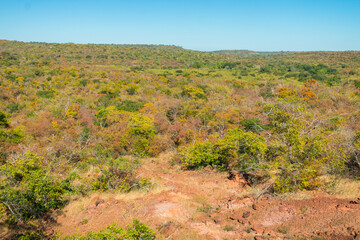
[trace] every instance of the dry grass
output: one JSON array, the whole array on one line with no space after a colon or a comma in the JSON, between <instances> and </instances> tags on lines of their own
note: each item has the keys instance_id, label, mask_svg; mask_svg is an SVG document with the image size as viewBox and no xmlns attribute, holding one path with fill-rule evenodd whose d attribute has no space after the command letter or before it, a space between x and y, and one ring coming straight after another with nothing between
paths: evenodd
<instances>
[{"instance_id":1,"label":"dry grass","mask_svg":"<svg viewBox=\"0 0 360 240\"><path fill-rule=\"evenodd\" d=\"M360 197L360 181L355 180L351 179L334 179L333 182L332 186L328 187L327 192L332 195L334 195L338 198L344 198L342 199L349 198L355 198Z\"/></svg>"}]
</instances>

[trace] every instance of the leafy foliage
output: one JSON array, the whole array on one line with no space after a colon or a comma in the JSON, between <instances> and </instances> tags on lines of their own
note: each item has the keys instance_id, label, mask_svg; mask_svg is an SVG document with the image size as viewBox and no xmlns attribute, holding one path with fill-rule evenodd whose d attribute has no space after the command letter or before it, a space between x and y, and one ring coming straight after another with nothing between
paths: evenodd
<instances>
[{"instance_id":1,"label":"leafy foliage","mask_svg":"<svg viewBox=\"0 0 360 240\"><path fill-rule=\"evenodd\" d=\"M126 230L115 224L114 224L96 233L92 232L87 232L86 236L74 235L65 237L64 240L104 240L111 239L118 240L116 239L139 240L155 240L156 238L155 232L147 226L136 219L134 219L133 224L128 226L127 226Z\"/></svg>"},{"instance_id":2,"label":"leafy foliage","mask_svg":"<svg viewBox=\"0 0 360 240\"><path fill-rule=\"evenodd\" d=\"M6 114L0 111L0 127L9 127L9 121L6 115L4 115Z\"/></svg>"},{"instance_id":3,"label":"leafy foliage","mask_svg":"<svg viewBox=\"0 0 360 240\"><path fill-rule=\"evenodd\" d=\"M56 180L54 176L50 175L41 167L40 158L36 155L27 153L23 156L11 159L4 164L0 169L1 176L3 180L0 186L0 202L5 208L10 220L16 222L27 220L40 217L52 209L56 209L61 207L65 204L65 199L63 195L66 190L66 185Z\"/></svg>"}]
</instances>

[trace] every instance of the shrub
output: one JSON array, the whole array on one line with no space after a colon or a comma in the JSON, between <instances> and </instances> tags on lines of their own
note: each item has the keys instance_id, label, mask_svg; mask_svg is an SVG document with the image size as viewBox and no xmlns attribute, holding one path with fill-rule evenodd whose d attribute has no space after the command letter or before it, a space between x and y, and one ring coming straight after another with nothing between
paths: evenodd
<instances>
[{"instance_id":1,"label":"shrub","mask_svg":"<svg viewBox=\"0 0 360 240\"><path fill-rule=\"evenodd\" d=\"M281 98L285 99L289 99L293 98L297 96L297 94L295 90L290 88L283 87L277 90L277 95Z\"/></svg>"},{"instance_id":2,"label":"shrub","mask_svg":"<svg viewBox=\"0 0 360 240\"><path fill-rule=\"evenodd\" d=\"M0 142L5 142L14 143L18 144L25 136L22 129L20 128L14 128L12 129L0 129Z\"/></svg>"},{"instance_id":3,"label":"shrub","mask_svg":"<svg viewBox=\"0 0 360 240\"><path fill-rule=\"evenodd\" d=\"M298 163L294 164L288 163L283 166L280 173L277 177L273 185L273 190L278 193L291 192L304 189L311 190L315 188L321 184L317 177L320 175L320 165L316 164L309 164L311 163L306 164Z\"/></svg>"},{"instance_id":4,"label":"shrub","mask_svg":"<svg viewBox=\"0 0 360 240\"><path fill-rule=\"evenodd\" d=\"M335 76L330 78L326 81L329 86L335 86L340 84L341 83L341 79L339 76Z\"/></svg>"},{"instance_id":5,"label":"shrub","mask_svg":"<svg viewBox=\"0 0 360 240\"><path fill-rule=\"evenodd\" d=\"M10 113L14 113L18 112L25 107L23 106L25 105L21 105L17 103L9 103L8 105L7 103L6 110L6 111Z\"/></svg>"},{"instance_id":6,"label":"shrub","mask_svg":"<svg viewBox=\"0 0 360 240\"><path fill-rule=\"evenodd\" d=\"M118 110L122 110L130 112L136 112L140 110L140 109L144 107L144 103L140 102L136 102L129 100L125 100L118 104L117 105L116 107Z\"/></svg>"},{"instance_id":7,"label":"shrub","mask_svg":"<svg viewBox=\"0 0 360 240\"><path fill-rule=\"evenodd\" d=\"M198 142L188 148L184 154L184 165L191 169L194 168L199 168L204 167L208 165L210 165L214 167L222 167L227 165L227 159L221 157L216 151L213 144L209 142Z\"/></svg>"},{"instance_id":8,"label":"shrub","mask_svg":"<svg viewBox=\"0 0 360 240\"><path fill-rule=\"evenodd\" d=\"M64 194L67 187L53 176L50 175L42 168L40 163L41 159L37 155L28 153L22 156L10 159L0 168L0 173L3 180L0 185L0 202L6 208L6 213L11 221L16 222L41 217L52 209L56 209L62 207L65 202Z\"/></svg>"},{"instance_id":9,"label":"shrub","mask_svg":"<svg viewBox=\"0 0 360 240\"><path fill-rule=\"evenodd\" d=\"M355 87L359 89L360 89L360 81L358 80L356 80L353 82Z\"/></svg>"},{"instance_id":10,"label":"shrub","mask_svg":"<svg viewBox=\"0 0 360 240\"><path fill-rule=\"evenodd\" d=\"M133 224L128 226L124 229L116 224L114 224L96 233L92 232L87 233L85 237L77 234L65 237L64 240L94 240L92 239L101 240L105 240L109 239L115 240L119 239L120 240L124 239L133 240L155 240L156 236L155 232L146 225L140 222L136 219L134 219Z\"/></svg>"},{"instance_id":11,"label":"shrub","mask_svg":"<svg viewBox=\"0 0 360 240\"><path fill-rule=\"evenodd\" d=\"M150 138L154 136L156 132L153 120L146 116L144 116L140 114L139 114L131 117L129 122L128 125L130 132L130 134L135 135L140 135L145 137L146 138Z\"/></svg>"},{"instance_id":12,"label":"shrub","mask_svg":"<svg viewBox=\"0 0 360 240\"><path fill-rule=\"evenodd\" d=\"M99 125L102 127L107 127L112 125L120 121L124 112L119 111L113 106L108 106L110 107L102 108L95 114L96 120L94 123L95 125Z\"/></svg>"},{"instance_id":13,"label":"shrub","mask_svg":"<svg viewBox=\"0 0 360 240\"><path fill-rule=\"evenodd\" d=\"M8 118L6 114L0 111L0 127L7 127L5 128L9 127L9 123L10 125Z\"/></svg>"},{"instance_id":14,"label":"shrub","mask_svg":"<svg viewBox=\"0 0 360 240\"><path fill-rule=\"evenodd\" d=\"M222 145L233 150L237 161L237 167L242 171L252 171L256 170L264 158L265 154L267 150L267 146L263 137L255 133L249 132L244 131L240 129L230 129L227 134L222 141L223 143Z\"/></svg>"},{"instance_id":15,"label":"shrub","mask_svg":"<svg viewBox=\"0 0 360 240\"><path fill-rule=\"evenodd\" d=\"M38 91L37 90L36 95L42 98L48 98L46 99L54 98L55 94L56 93L52 90L48 90L50 91Z\"/></svg>"},{"instance_id":16,"label":"shrub","mask_svg":"<svg viewBox=\"0 0 360 240\"><path fill-rule=\"evenodd\" d=\"M92 190L107 190L111 189L116 190L123 192L127 192L134 189L140 189L147 188L152 185L149 179L137 179L135 176L135 171L137 167L138 163L137 161L131 161L126 158L120 158L116 159L112 159L107 162L107 164L102 165L100 173L95 180L92 181Z\"/></svg>"},{"instance_id":17,"label":"shrub","mask_svg":"<svg viewBox=\"0 0 360 240\"><path fill-rule=\"evenodd\" d=\"M209 142L198 142L191 146L182 153L184 165L190 168L199 168L209 165L222 169L226 169L230 163L236 160L235 164L243 171L247 171L253 168L256 168L263 158L267 149L264 138L254 133L244 131L240 129L233 129L229 130L224 138L213 143Z\"/></svg>"},{"instance_id":18,"label":"shrub","mask_svg":"<svg viewBox=\"0 0 360 240\"><path fill-rule=\"evenodd\" d=\"M203 99L207 100L207 97L203 89L191 86L186 86L188 87L185 87L182 93L182 96L185 96L191 98L199 99Z\"/></svg>"},{"instance_id":19,"label":"shrub","mask_svg":"<svg viewBox=\"0 0 360 240\"><path fill-rule=\"evenodd\" d=\"M262 125L260 120L256 118L253 118L249 119L244 119L240 121L240 124L244 126L247 131L260 132L266 129L267 127Z\"/></svg>"}]
</instances>

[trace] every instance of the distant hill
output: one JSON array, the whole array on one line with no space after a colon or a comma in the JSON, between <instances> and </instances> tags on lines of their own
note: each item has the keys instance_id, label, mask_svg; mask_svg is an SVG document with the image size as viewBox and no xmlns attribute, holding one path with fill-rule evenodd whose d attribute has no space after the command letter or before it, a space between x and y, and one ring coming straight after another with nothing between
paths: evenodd
<instances>
[{"instance_id":1,"label":"distant hill","mask_svg":"<svg viewBox=\"0 0 360 240\"><path fill-rule=\"evenodd\" d=\"M140 66L149 68L162 66L163 67L179 67L204 66L220 62L231 61L237 61L236 57L226 55L222 55L209 52L203 52L183 49L182 47L166 45L157 45L101 44L79 44L69 43L63 44L55 43L27 42L0 40L0 53L4 52L20 56L27 57L18 59L22 61L28 61L31 59L35 61L40 60L45 61L75 63L80 61L85 64L109 64L131 66Z\"/></svg>"},{"instance_id":2,"label":"distant hill","mask_svg":"<svg viewBox=\"0 0 360 240\"><path fill-rule=\"evenodd\" d=\"M255 55L259 55L260 53L254 51L246 50L216 50L218 51L213 51L213 53L220 54L228 55L232 56L241 57L246 57Z\"/></svg>"}]
</instances>

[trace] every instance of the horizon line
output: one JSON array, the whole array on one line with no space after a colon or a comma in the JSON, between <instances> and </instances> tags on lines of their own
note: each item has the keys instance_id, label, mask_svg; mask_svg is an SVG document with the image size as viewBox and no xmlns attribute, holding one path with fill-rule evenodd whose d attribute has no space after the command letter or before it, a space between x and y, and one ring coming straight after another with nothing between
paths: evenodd
<instances>
[{"instance_id":1,"label":"horizon line","mask_svg":"<svg viewBox=\"0 0 360 240\"><path fill-rule=\"evenodd\" d=\"M120 45L126 46L124 45L143 46L168 46L181 48L185 50L195 51L202 52L209 52L234 51L238 51L258 53L296 53L317 52L359 52L360 50L350 50L352 49L346 50L261 50L239 49L228 49L206 50L201 50L186 48L185 47L173 44L155 43L150 43L152 44L146 43L91 43L63 42L57 42L35 41L26 41L18 40L0 39L0 41L18 42L23 43L29 43L52 44L65 44L88 45L115 45L122 46Z\"/></svg>"}]
</instances>

